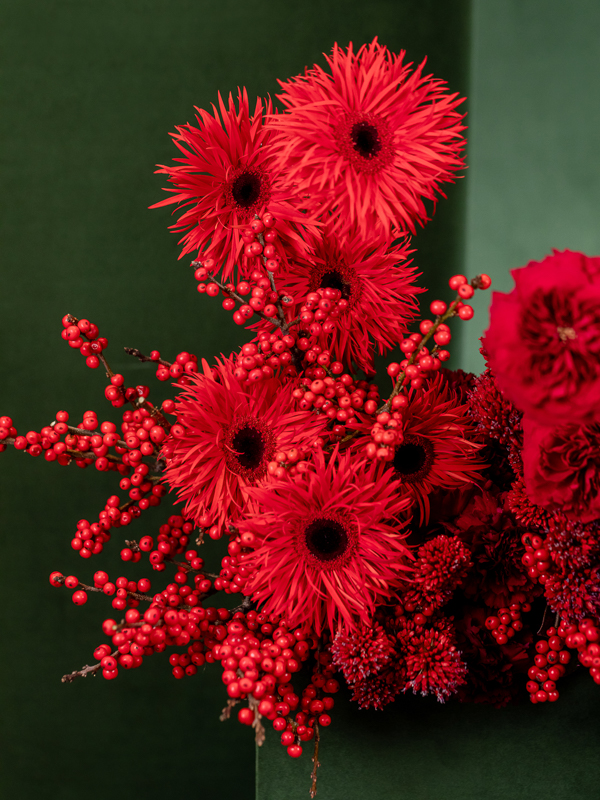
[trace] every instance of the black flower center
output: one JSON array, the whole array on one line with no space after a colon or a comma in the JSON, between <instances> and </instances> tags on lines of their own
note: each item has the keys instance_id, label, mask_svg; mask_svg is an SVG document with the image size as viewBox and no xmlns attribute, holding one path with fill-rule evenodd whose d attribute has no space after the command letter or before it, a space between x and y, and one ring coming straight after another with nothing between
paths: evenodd
<instances>
[{"instance_id":1,"label":"black flower center","mask_svg":"<svg viewBox=\"0 0 600 800\"><path fill-rule=\"evenodd\" d=\"M276 437L272 429L260 419L250 416L238 417L229 428L224 431L223 448L228 468L234 473L246 480L252 482L259 480L266 474L268 463L276 451Z\"/></svg>"},{"instance_id":2,"label":"black flower center","mask_svg":"<svg viewBox=\"0 0 600 800\"><path fill-rule=\"evenodd\" d=\"M335 520L327 519L315 519L307 526L304 533L306 545L312 554L321 561L332 561L345 553L349 544L349 537L343 525Z\"/></svg>"},{"instance_id":3,"label":"black flower center","mask_svg":"<svg viewBox=\"0 0 600 800\"><path fill-rule=\"evenodd\" d=\"M375 126L365 121L355 123L352 127L350 134L354 149L358 152L359 155L366 159L370 159L378 155L382 147L381 139Z\"/></svg>"},{"instance_id":4,"label":"black flower center","mask_svg":"<svg viewBox=\"0 0 600 800\"><path fill-rule=\"evenodd\" d=\"M232 438L232 449L235 451L237 460L244 469L252 470L256 469L262 464L265 453L265 443L261 431L250 426L246 426L239 429Z\"/></svg>"},{"instance_id":5,"label":"black flower center","mask_svg":"<svg viewBox=\"0 0 600 800\"><path fill-rule=\"evenodd\" d=\"M351 292L352 288L349 283L345 281L339 271L335 269L324 273L320 282L320 288L331 288L339 290L343 299L349 300L351 296Z\"/></svg>"},{"instance_id":6,"label":"black flower center","mask_svg":"<svg viewBox=\"0 0 600 800\"><path fill-rule=\"evenodd\" d=\"M401 445L396 448L394 458L392 463L395 470L402 478L406 482L415 482L421 480L429 473L433 459L433 448L430 442L425 438L418 436L407 436Z\"/></svg>"},{"instance_id":7,"label":"black flower center","mask_svg":"<svg viewBox=\"0 0 600 800\"><path fill-rule=\"evenodd\" d=\"M234 200L237 205L243 208L249 208L255 204L259 198L261 193L261 179L259 173L249 171L243 172L235 178L231 186L231 193Z\"/></svg>"}]
</instances>

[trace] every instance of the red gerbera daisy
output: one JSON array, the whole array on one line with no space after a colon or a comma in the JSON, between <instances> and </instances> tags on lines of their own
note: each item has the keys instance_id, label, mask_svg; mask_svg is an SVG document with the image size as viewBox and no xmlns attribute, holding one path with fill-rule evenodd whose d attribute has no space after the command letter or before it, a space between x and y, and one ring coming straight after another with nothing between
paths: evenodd
<instances>
[{"instance_id":1,"label":"red gerbera daisy","mask_svg":"<svg viewBox=\"0 0 600 800\"><path fill-rule=\"evenodd\" d=\"M327 464L321 452L316 459L315 467L293 483L288 480L251 490L251 497L262 508L240 522L240 530L254 534L259 539L255 551L245 564L252 574L243 592L262 604L264 613L274 613L283 616L290 627L307 626L319 633L326 627L333 631L369 624L377 603L389 598L409 565L408 550L404 544L406 522L396 519L409 505L408 499L401 494L398 482L377 475L375 467L362 460L334 454Z\"/></svg>"},{"instance_id":2,"label":"red gerbera daisy","mask_svg":"<svg viewBox=\"0 0 600 800\"><path fill-rule=\"evenodd\" d=\"M267 467L277 451L300 446L310 446L323 430L323 420L310 412L293 410L292 386L274 379L244 386L233 376L233 366L230 361L219 362L213 370L203 360L203 372L193 376L191 384L183 389L176 404L177 423L167 444L168 464L165 474L170 487L177 489L179 498L186 502L185 514L198 523L207 514L213 524L222 525L226 517L236 518L247 497L247 489L263 480L267 474Z\"/></svg>"},{"instance_id":3,"label":"red gerbera daisy","mask_svg":"<svg viewBox=\"0 0 600 800\"><path fill-rule=\"evenodd\" d=\"M355 232L341 239L332 235L322 239L307 237L308 246L314 254L308 259L297 259L282 272L278 282L280 290L293 297L297 302L291 313L295 319L308 294L320 288L334 288L340 290L348 305L331 332L322 334L322 347L330 349L336 359L347 364L354 363L368 374L373 372L373 343L381 355L393 348L401 339L418 309L416 297L422 290L412 284L417 274L415 267L408 266L407 256L410 251L406 240L393 244L391 239L370 237L366 240Z\"/></svg>"},{"instance_id":4,"label":"red gerbera daisy","mask_svg":"<svg viewBox=\"0 0 600 800\"><path fill-rule=\"evenodd\" d=\"M406 52L395 55L374 40L354 54L352 44L345 51L336 44L330 57L326 57L330 73L315 65L304 74L280 83L285 92L278 96L288 112L271 117L270 125L282 134L277 140L280 162L289 172L289 179L298 182L301 191L333 213L335 226L344 229L357 225L364 234L373 227L415 230L414 220L423 224L428 218L422 198L435 199L441 183L451 180L464 161L460 154L464 145L462 116L455 109L463 100L446 92L444 82L422 74L425 61L413 71L403 61Z\"/></svg>"},{"instance_id":5,"label":"red gerbera daisy","mask_svg":"<svg viewBox=\"0 0 600 800\"><path fill-rule=\"evenodd\" d=\"M291 205L292 193L282 182L274 168L269 143L273 133L263 126L263 112L270 113L272 108L269 100L264 108L261 98L257 99L254 115L250 116L247 92L239 89L237 111L231 93L227 107L219 94L219 111L213 104L213 117L205 110L197 109L197 126L187 124L177 128L177 132L171 136L184 157L175 159L182 166L161 166L156 172L166 174L175 188L166 188L174 195L155 204L151 208L177 203L185 210L171 228L176 231L187 231L180 241L184 245L180 256L196 251L215 260L217 267L223 266L222 279L230 277L236 263L244 270L248 269L241 232L244 226L267 209L278 220L277 233L290 246L302 249L302 241L293 228L294 223L306 223L306 215L302 215Z\"/></svg>"}]
</instances>

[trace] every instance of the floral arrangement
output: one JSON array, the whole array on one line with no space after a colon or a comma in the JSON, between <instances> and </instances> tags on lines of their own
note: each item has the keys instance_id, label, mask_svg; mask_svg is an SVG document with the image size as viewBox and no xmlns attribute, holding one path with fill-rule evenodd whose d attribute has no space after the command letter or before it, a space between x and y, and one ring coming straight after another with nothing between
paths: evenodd
<instances>
[{"instance_id":1,"label":"floral arrangement","mask_svg":"<svg viewBox=\"0 0 600 800\"><path fill-rule=\"evenodd\" d=\"M281 85L281 111L259 98L251 112L246 90L223 100L172 135L181 156L157 170L169 180L168 197L156 206L175 204L183 256L190 254L198 292L217 298L248 335L239 352L208 361L184 350L171 360L125 348L173 386L172 398L153 404L148 385L131 386L106 360L107 341L93 322L66 314L61 336L93 369L104 368L108 381L104 391L113 419L89 410L75 426L61 410L51 425L20 435L9 416L0 417L0 452L12 447L54 463L114 472L118 487L94 520L79 519L70 545L86 560L98 556L113 538L131 576L142 561L156 578L113 576L98 568L88 580L52 571L50 584L70 588L74 604L83 605L91 592L105 595L113 609L102 624L103 638L94 651L94 663L63 677L65 683L94 673L110 681L156 653L166 652L175 679L195 675L205 664L220 664L226 698L225 719L239 703L237 718L263 742L267 720L295 759L310 742L313 753L311 796L315 796L321 731L331 724L339 684L345 683L359 707L381 709L406 692L502 706L528 694L533 704L557 701L559 680L581 663L600 684L600 259L563 251L514 271L515 290L495 295L482 348L488 367L480 377L448 368L451 319L470 320L472 295L492 284L488 275L449 277L450 297L429 302L429 314L419 320L419 273L412 260L411 233L426 222L445 183L454 180L464 166L462 100L434 78L374 41L356 51L335 45L324 69L316 65ZM171 489L182 507L133 539L128 526L139 527ZM398 347L403 355L375 382L374 358ZM212 539L221 562L215 573L204 566ZM171 582L155 585L167 569Z\"/></svg>"}]
</instances>

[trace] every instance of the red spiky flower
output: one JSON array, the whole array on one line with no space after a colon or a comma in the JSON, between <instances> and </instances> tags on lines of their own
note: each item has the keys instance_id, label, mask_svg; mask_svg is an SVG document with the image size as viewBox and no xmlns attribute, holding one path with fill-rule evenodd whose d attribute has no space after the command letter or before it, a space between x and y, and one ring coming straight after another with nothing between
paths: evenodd
<instances>
[{"instance_id":1,"label":"red spiky flower","mask_svg":"<svg viewBox=\"0 0 600 800\"><path fill-rule=\"evenodd\" d=\"M268 465L277 451L300 446L310 446L323 430L323 421L309 412L293 410L292 384L283 384L275 378L254 384L242 385L234 376L232 362L224 360L211 369L206 361L202 362L203 372L193 376L190 384L182 390L176 404L177 422L165 447L168 460L165 478L185 504L185 514L201 525L200 519L207 514L213 524L222 525L227 517L236 518L247 499L247 489L265 479Z\"/></svg>"},{"instance_id":2,"label":"red spiky flower","mask_svg":"<svg viewBox=\"0 0 600 800\"><path fill-rule=\"evenodd\" d=\"M407 239L395 243L385 237L362 237L355 231L343 237L330 235L323 238L305 237L312 254L309 259L296 259L281 273L280 290L293 297L297 302L291 313L295 318L308 293L327 287L339 289L348 305L331 332L323 336L322 346L330 349L335 359L348 364L354 363L367 373L373 372L373 352L375 347L381 355L396 346L406 331L418 308L416 297L422 290L413 284L418 272L406 258L410 252Z\"/></svg>"},{"instance_id":3,"label":"red spiky flower","mask_svg":"<svg viewBox=\"0 0 600 800\"><path fill-rule=\"evenodd\" d=\"M227 107L220 94L218 100L219 110L213 104L213 115L202 109L197 109L197 126L190 124L177 127L177 133L171 135L183 157L174 159L180 165L159 165L158 173L166 174L174 187L165 189L173 195L155 204L151 208L174 204L182 204L175 210L184 209L171 230L186 233L180 241L184 245L180 256L197 251L201 256L215 259L217 269L223 267L222 278L226 279L232 274L236 262L244 271L248 266L240 231L267 208L278 222L277 233L293 248L302 248L302 241L292 226L308 221L291 205L292 193L284 184L274 166L269 143L272 133L263 124L263 113L270 114L272 109L270 101L264 107L261 98L257 99L254 115L250 116L247 92L238 89L237 109L230 93Z\"/></svg>"},{"instance_id":4,"label":"red spiky flower","mask_svg":"<svg viewBox=\"0 0 600 800\"><path fill-rule=\"evenodd\" d=\"M288 111L271 118L270 125L278 131L279 162L289 170L290 179L297 182L300 190L332 213L335 227L344 230L356 225L364 234L374 226L386 232L392 229L415 231L414 220L422 224L429 218L422 198L434 200L441 184L450 180L463 163L461 151L464 146L462 116L455 110L463 100L445 91L445 82L423 75L425 60L413 71L404 61L405 51L396 56L375 40L354 53L352 43L344 50L336 44L330 57L326 56L329 72L316 65L304 74L280 83L285 92L278 96Z\"/></svg>"},{"instance_id":5,"label":"red spiky flower","mask_svg":"<svg viewBox=\"0 0 600 800\"><path fill-rule=\"evenodd\" d=\"M389 598L409 567L408 550L404 543L406 523L397 518L410 505L397 481L379 476L374 466L347 454L334 454L327 463L322 453L316 457L315 466L294 483L288 480L251 490L251 498L261 509L240 522L240 531L254 534L258 541L252 557L245 562L251 577L243 590L262 606L264 613L274 613L283 617L291 627L308 626L319 634L326 627L331 631L369 624L377 604Z\"/></svg>"},{"instance_id":6,"label":"red spiky flower","mask_svg":"<svg viewBox=\"0 0 600 800\"><path fill-rule=\"evenodd\" d=\"M406 690L410 687L415 695L419 691L422 695L434 694L439 701L443 702L457 691L458 687L465 683L467 668L457 647L453 628L449 620L440 617L430 628L415 631L413 623L409 623L405 630L398 634L398 640L404 651L406 666Z\"/></svg>"},{"instance_id":7,"label":"red spiky flower","mask_svg":"<svg viewBox=\"0 0 600 800\"><path fill-rule=\"evenodd\" d=\"M335 637L331 647L333 662L343 673L347 682L352 684L371 675L376 675L391 663L395 654L394 643L379 624L375 623L372 627L359 629L351 632L341 631Z\"/></svg>"}]
</instances>

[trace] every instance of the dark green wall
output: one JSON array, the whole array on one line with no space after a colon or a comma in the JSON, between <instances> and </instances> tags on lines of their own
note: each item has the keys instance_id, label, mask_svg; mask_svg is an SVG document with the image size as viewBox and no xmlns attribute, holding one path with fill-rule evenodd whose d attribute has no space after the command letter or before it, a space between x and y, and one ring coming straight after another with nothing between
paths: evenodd
<instances>
[{"instance_id":1,"label":"dark green wall","mask_svg":"<svg viewBox=\"0 0 600 800\"><path fill-rule=\"evenodd\" d=\"M600 4L595 0L474 0L470 97L471 123L468 152L470 163L467 201L466 262L468 273L489 272L497 289L510 292L513 285L509 270L543 258L554 248L579 250L591 255L600 255L600 71L598 67L600 44ZM481 292L475 301L476 317L465 329L478 336L486 327L489 296ZM463 337L461 359L466 368L479 372L484 362L470 342Z\"/></svg>"},{"instance_id":2,"label":"dark green wall","mask_svg":"<svg viewBox=\"0 0 600 800\"><path fill-rule=\"evenodd\" d=\"M206 106L216 95L246 83L251 94L276 92L275 78L297 74L337 41L361 43L376 35L393 49L407 48L412 59L430 55L430 68L457 90L466 93L465 2L377 0L371 3L174 0L6 0L2 3L0 156L2 251L0 306L0 414L11 413L21 432L48 424L63 407L76 417L88 408L105 409L103 375L85 368L83 360L60 339L60 318L67 312L93 319L110 341L107 355L115 368L157 386L149 371L122 356L122 345L161 349L169 357L182 348L207 356L231 349L241 334L229 319L197 295L189 268L177 260L176 238L168 232L169 210L147 211L147 206L161 197L161 178L152 174L154 165L176 154L166 132L193 117L193 105ZM14 799L67 800L108 792L117 800L139 794L151 800L171 797L250 798L254 784L254 746L247 728L216 720L225 698L216 670L176 683L165 658L157 655L134 673L122 673L116 681L88 680L64 687L58 677L90 661L92 648L104 639L98 626L110 608L95 595L83 609L73 606L68 592L50 588L46 578L53 568L88 579L102 565L122 574L115 547L93 563L83 561L68 547L77 519L95 514L112 491L111 479L92 470L64 469L11 451L0 455L1 551L3 570L1 689L0 796ZM459 264L463 186L456 186L420 240L419 263L432 274L440 263ZM162 510L147 518L150 533L168 514Z\"/></svg>"}]
</instances>

